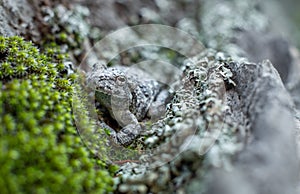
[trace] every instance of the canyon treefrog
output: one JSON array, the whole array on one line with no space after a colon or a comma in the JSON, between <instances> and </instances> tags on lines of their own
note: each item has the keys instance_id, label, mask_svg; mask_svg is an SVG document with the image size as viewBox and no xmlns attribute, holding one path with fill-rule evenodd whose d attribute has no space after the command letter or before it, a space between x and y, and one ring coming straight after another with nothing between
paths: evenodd
<instances>
[{"instance_id":1,"label":"canyon treefrog","mask_svg":"<svg viewBox=\"0 0 300 194\"><path fill-rule=\"evenodd\" d=\"M148 74L136 67L129 67L121 66L109 67L97 66L95 65L94 69L87 74L87 82L92 85L95 90L95 100L108 110L112 119L116 120L118 124L122 129L117 132L105 123L101 122L102 127L110 130L110 135L115 143L127 146L139 135L143 127L139 122L142 122L148 119L156 120L163 116L165 112L165 106L170 98L170 94L163 85L154 79Z\"/></svg>"}]
</instances>

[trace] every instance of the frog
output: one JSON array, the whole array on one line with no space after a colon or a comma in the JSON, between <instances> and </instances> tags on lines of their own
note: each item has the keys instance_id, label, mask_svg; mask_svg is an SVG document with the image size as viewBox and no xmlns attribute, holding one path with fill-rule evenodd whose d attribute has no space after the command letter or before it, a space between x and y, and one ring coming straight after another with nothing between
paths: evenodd
<instances>
[{"instance_id":1,"label":"frog","mask_svg":"<svg viewBox=\"0 0 300 194\"><path fill-rule=\"evenodd\" d=\"M109 111L110 117L118 123L120 130L113 129L113 128L103 121L100 121L100 126L109 131L109 136L117 145L126 146L130 145L141 133L145 128L146 124L145 123L149 121L154 122L163 117L166 111L166 106L168 102L170 102L172 94L165 84L154 79L150 74L139 68L134 66L126 66L118 65L110 67L103 65L95 64L90 72L87 73L86 79L89 86L92 87L95 92L95 101L107 110Z\"/></svg>"}]
</instances>

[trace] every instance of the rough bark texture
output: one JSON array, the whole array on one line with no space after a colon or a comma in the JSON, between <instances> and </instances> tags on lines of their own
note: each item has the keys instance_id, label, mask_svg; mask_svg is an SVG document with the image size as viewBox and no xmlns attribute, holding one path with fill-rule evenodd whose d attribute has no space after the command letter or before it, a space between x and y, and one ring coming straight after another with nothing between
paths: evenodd
<instances>
[{"instance_id":1,"label":"rough bark texture","mask_svg":"<svg viewBox=\"0 0 300 194\"><path fill-rule=\"evenodd\" d=\"M228 190L223 191L224 185L216 193L250 193L296 193L292 186L297 184L299 165L294 142L295 130L295 116L292 108L293 103L282 83L280 78L286 83L293 70L292 66L300 65L295 63L296 59L292 57L290 46L285 39L277 35L275 30L271 28L267 16L263 15L258 6L250 2L244 3L240 3L237 1L209 1L206 6L203 16L203 29L208 38L209 43L217 37L223 37L214 47L239 57L246 57L250 61L256 62L256 64L250 63L233 64L229 67L233 72L235 76L234 80L237 85L233 93L239 97L239 107L235 111L242 112L246 116L253 138L243 151L236 158L234 171L229 174L216 174L217 179L222 181L229 180L225 185ZM269 58L272 64L268 61L258 62ZM225 8L226 12L222 14L220 10ZM255 14L257 18L249 17ZM237 187L236 184L241 184L241 187ZM242 15L248 15L244 19ZM214 190L216 185L213 184Z\"/></svg>"},{"instance_id":2,"label":"rough bark texture","mask_svg":"<svg viewBox=\"0 0 300 194\"><path fill-rule=\"evenodd\" d=\"M229 193L294 193L293 185L297 185L298 175L298 161L294 142L295 126L290 100L291 100L279 79L279 75L269 61L265 61L259 64L249 63L235 64L230 67L236 76L234 80L237 86L231 95L239 96L239 107L234 111L242 112L249 123L252 137L252 139L241 153L237 157L235 161L235 167L233 171L229 173L224 173L216 172L216 179L222 181L227 180L225 190ZM221 186L221 190L217 190L216 193L224 192L224 186ZM215 181L213 181L213 190L216 189ZM235 186L240 183L242 186Z\"/></svg>"},{"instance_id":3,"label":"rough bark texture","mask_svg":"<svg viewBox=\"0 0 300 194\"><path fill-rule=\"evenodd\" d=\"M141 1L98 1L90 0L86 1L74 0L70 4L80 3L90 9L89 21L91 25L100 28L105 33L127 25L158 22L169 25L180 27L180 22L183 17L192 19L193 26L188 28L189 32L198 34L207 47L224 52L233 57L233 62L229 63L228 68L233 72L233 80L237 85L227 91L228 104L231 110L231 118L241 125L245 125L250 129L249 136L244 141L244 149L234 157L233 170L229 171L216 168L212 169L213 174L210 178L208 193L239 194L294 194L299 181L299 160L296 147L295 134L299 136L300 82L300 56L297 50L291 45L273 29L268 18L261 9L260 4L237 0L225 1L216 0L173 3L166 5ZM39 11L37 2L28 0L8 1L0 0L0 35L11 36L16 34L27 36L27 39L39 40L41 34L45 34L39 19ZM300 142L299 137L296 143Z\"/></svg>"}]
</instances>

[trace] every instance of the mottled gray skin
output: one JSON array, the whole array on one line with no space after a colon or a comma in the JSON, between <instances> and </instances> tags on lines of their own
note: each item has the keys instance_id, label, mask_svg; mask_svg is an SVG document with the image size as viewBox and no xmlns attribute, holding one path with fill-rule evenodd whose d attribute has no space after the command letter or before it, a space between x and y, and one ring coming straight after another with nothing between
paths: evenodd
<instances>
[{"instance_id":1,"label":"mottled gray skin","mask_svg":"<svg viewBox=\"0 0 300 194\"><path fill-rule=\"evenodd\" d=\"M98 102L108 110L112 119L116 120L122 128L121 130L117 132L109 126L103 122L101 124L102 127L110 130L110 134L114 142L125 146L130 144L141 132L143 127L139 122L149 119L154 120L163 116L165 111L165 107L169 94L165 89L164 91L162 85L147 74L138 68L130 67L117 66L108 68L100 67L95 67L92 71L87 74L87 82L92 85L95 90L96 102Z\"/></svg>"}]
</instances>

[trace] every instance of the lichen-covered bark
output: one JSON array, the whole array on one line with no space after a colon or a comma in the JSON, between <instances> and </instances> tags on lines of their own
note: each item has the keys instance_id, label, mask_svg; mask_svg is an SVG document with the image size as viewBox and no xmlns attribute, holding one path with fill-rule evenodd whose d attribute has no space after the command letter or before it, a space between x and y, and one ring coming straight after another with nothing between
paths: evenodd
<instances>
[{"instance_id":1,"label":"lichen-covered bark","mask_svg":"<svg viewBox=\"0 0 300 194\"><path fill-rule=\"evenodd\" d=\"M278 31L280 27L278 23L266 13L269 10L267 6L272 7L270 2L263 3L255 1L220 1L217 0L206 2L203 6L201 17L201 27L205 42L207 43L208 47L227 52L234 56L241 57L245 57L250 61L257 63L268 58L279 73L281 78L287 89L293 97L296 106L299 111L299 99L300 83L299 76L300 70L299 59L299 55L293 46L289 42L289 41L280 34L286 30ZM286 28L283 24L280 28ZM284 19L279 21L285 21Z\"/></svg>"},{"instance_id":2,"label":"lichen-covered bark","mask_svg":"<svg viewBox=\"0 0 300 194\"><path fill-rule=\"evenodd\" d=\"M291 99L282 84L276 71L268 60L258 64L251 63L231 64L230 68L234 74L236 86L233 91L239 98L240 108L235 110L246 116L251 133L251 138L241 153L237 155L234 164L234 170L229 172L224 173L216 172L216 179L221 181L228 180L225 188L229 189L228 194L233 192L240 193L295 193L294 186L298 181L299 162L297 156L294 136L296 131L292 108ZM216 189L216 185L214 181L212 190ZM219 193L217 189L216 193Z\"/></svg>"},{"instance_id":3,"label":"lichen-covered bark","mask_svg":"<svg viewBox=\"0 0 300 194\"><path fill-rule=\"evenodd\" d=\"M291 57L290 47L285 39L277 35L270 27L268 19L258 8L259 4L245 1L211 1L205 4L205 9L202 13L203 19L203 31L209 45L219 50L224 51L236 57L236 61L243 57L247 57L247 61L254 61L252 62L243 62L231 63L229 67L233 73L236 86L233 90L233 95L238 96L238 103L240 107L234 110L246 116L241 119L246 119L251 131L251 139L246 145L244 150L236 157L234 171L225 173L223 172L216 172L216 179L226 184L217 189L214 181L211 189L217 193L257 193L295 193L294 186L298 183L299 162L295 145L296 121L292 100L280 79L286 83L290 74L296 58ZM268 61L258 62L264 59L270 59L272 63ZM277 68L279 75L273 66Z\"/></svg>"}]
</instances>

